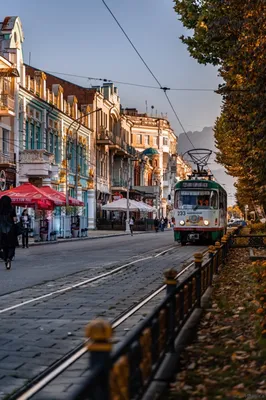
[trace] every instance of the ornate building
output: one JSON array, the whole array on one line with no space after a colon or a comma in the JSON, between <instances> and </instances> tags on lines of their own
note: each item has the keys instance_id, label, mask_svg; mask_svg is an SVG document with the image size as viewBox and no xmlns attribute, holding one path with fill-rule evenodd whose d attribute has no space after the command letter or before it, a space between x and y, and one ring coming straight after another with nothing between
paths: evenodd
<instances>
[{"instance_id":1,"label":"ornate building","mask_svg":"<svg viewBox=\"0 0 266 400\"><path fill-rule=\"evenodd\" d=\"M21 73L23 70L22 45L24 38L21 23L19 17L6 17L0 24L0 189L4 190L12 188L18 181L18 171L17 160L19 159L18 122L16 117L18 113L18 98L19 84L21 80Z\"/></svg>"},{"instance_id":2,"label":"ornate building","mask_svg":"<svg viewBox=\"0 0 266 400\"><path fill-rule=\"evenodd\" d=\"M177 153L177 138L167 119L163 118L151 117L146 114L141 114L135 109L129 109L127 108L123 110L124 115L130 120L133 125L131 130L132 132L132 144L141 154L141 161L135 162L134 179L134 184L133 188L140 193L143 199L148 199L153 200L153 204L156 205L158 216L168 216L173 206L173 190L177 179L186 177L189 172L188 166Z\"/></svg>"}]
</instances>

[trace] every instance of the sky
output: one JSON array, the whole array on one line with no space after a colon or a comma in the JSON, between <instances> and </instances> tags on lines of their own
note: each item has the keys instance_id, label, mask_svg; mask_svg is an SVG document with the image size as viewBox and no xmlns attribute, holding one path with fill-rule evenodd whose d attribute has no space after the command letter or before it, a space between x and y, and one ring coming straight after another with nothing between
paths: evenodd
<instances>
[{"instance_id":1,"label":"sky","mask_svg":"<svg viewBox=\"0 0 266 400\"><path fill-rule=\"evenodd\" d=\"M47 0L43 2L36 0L14 0L1 5L1 18L10 15L18 15L22 21L25 39L24 44L24 62L29 63L29 56L31 52L31 65L43 70L92 77L156 86L156 82L138 57L109 13L101 0L81 0L77 2L68 0ZM105 0L149 66L163 86L174 88L217 88L220 81L217 77L217 71L214 67L199 65L197 61L190 57L185 45L181 43L179 37L186 32L173 9L174 3L170 0ZM168 94L186 131L202 130L206 126L212 126L220 111L221 98L213 92L172 91ZM123 107L135 107L141 112L146 112L146 100L148 105L148 112L151 113L151 106L154 106L153 115L167 114L177 135L183 131L171 110L162 91L154 89L141 88L124 85L117 85ZM99 81L77 78L71 78L61 75L60 76L86 87L100 84Z\"/></svg>"}]
</instances>

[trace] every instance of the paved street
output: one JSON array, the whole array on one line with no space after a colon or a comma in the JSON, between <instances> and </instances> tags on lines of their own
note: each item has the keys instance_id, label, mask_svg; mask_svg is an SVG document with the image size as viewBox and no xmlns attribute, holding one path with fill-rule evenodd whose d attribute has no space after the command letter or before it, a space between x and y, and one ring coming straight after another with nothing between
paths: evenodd
<instances>
[{"instance_id":1,"label":"paved street","mask_svg":"<svg viewBox=\"0 0 266 400\"><path fill-rule=\"evenodd\" d=\"M132 257L140 256L168 245L176 245L173 240L173 231L169 231L162 233L149 233L132 236L121 236L90 240L78 241L32 247L28 249L17 248L15 260L10 271L6 271L4 264L0 264L0 295L41 283L52 280L81 271L85 271L94 268L100 269L109 265L120 264Z\"/></svg>"},{"instance_id":2,"label":"paved street","mask_svg":"<svg viewBox=\"0 0 266 400\"><path fill-rule=\"evenodd\" d=\"M0 399L22 386L80 343L84 337L84 328L88 321L99 316L112 321L133 304L162 284L163 280L163 269L175 266L179 271L183 264L199 249L192 246L180 247L173 242L172 231L157 234L153 233L131 237L121 237L60 244L55 246L41 246L27 250L19 250L12 271L1 269L0 276L1 281L0 338ZM94 282L86 282L87 280L124 264L130 264L119 272ZM59 384L55 390L63 393L71 387L72 383L68 381L65 385ZM69 287L73 284L78 285L74 288ZM78 286L83 281L87 283ZM58 399L59 395L51 398ZM79 376L84 373L84 368Z\"/></svg>"}]
</instances>

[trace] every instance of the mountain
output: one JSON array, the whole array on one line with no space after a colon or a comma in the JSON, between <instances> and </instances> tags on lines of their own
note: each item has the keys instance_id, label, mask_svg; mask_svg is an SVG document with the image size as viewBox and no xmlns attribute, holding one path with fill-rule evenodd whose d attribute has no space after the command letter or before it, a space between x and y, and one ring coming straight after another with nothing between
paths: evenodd
<instances>
[{"instance_id":1,"label":"mountain","mask_svg":"<svg viewBox=\"0 0 266 400\"><path fill-rule=\"evenodd\" d=\"M178 138L178 148L179 154L183 154L187 151L193 148L190 142L191 140L195 148L205 148L216 152L215 142L214 135L212 127L204 127L202 131L187 132L187 137L185 133L181 133ZM225 170L223 166L215 162L215 153L213 153L210 158L209 162L208 167L212 172L214 176L218 183L223 184L228 194L228 204L234 204L235 200L234 196L235 190L234 185L235 179L228 175ZM189 161L187 154L184 158Z\"/></svg>"}]
</instances>

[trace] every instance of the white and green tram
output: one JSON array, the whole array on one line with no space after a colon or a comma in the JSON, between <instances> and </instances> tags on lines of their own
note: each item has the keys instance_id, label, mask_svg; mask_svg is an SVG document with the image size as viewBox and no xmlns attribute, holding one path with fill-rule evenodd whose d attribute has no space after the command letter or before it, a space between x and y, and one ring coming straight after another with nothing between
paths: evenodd
<instances>
[{"instance_id":1,"label":"white and green tram","mask_svg":"<svg viewBox=\"0 0 266 400\"><path fill-rule=\"evenodd\" d=\"M174 212L174 239L184 245L188 242L203 242L214 243L222 237L226 233L227 215L227 194L223 187L216 182L211 180L200 179L179 181L175 187Z\"/></svg>"}]
</instances>

